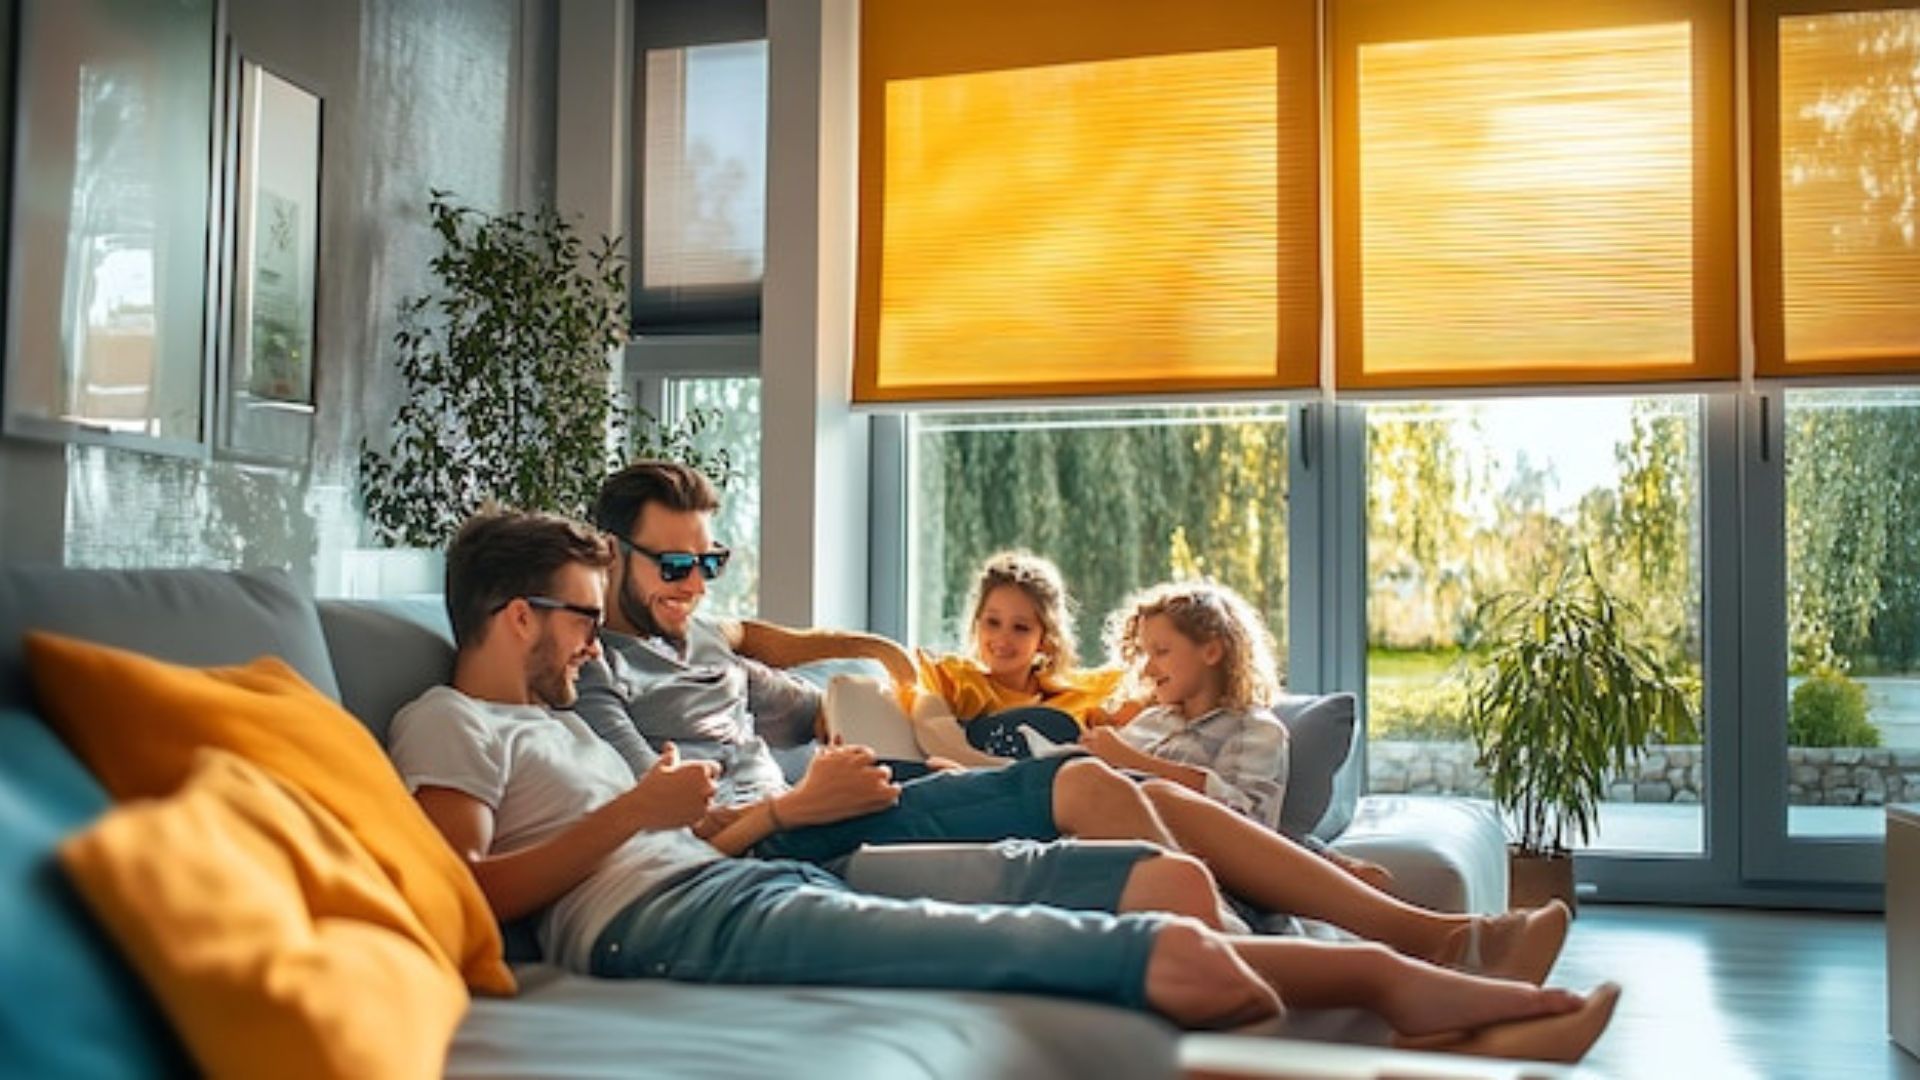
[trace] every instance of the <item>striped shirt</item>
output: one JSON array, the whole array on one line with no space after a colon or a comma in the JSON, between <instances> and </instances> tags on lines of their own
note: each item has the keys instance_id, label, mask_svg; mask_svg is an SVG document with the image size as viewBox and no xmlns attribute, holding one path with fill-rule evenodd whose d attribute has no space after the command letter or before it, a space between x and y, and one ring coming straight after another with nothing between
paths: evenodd
<instances>
[{"instance_id":1,"label":"striped shirt","mask_svg":"<svg viewBox=\"0 0 1920 1080\"><path fill-rule=\"evenodd\" d=\"M1116 731L1125 742L1150 756L1201 770L1205 775L1205 794L1271 829L1277 830L1284 796L1288 764L1288 733L1284 726L1265 708L1246 710L1219 708L1189 722L1177 706L1153 705Z\"/></svg>"}]
</instances>

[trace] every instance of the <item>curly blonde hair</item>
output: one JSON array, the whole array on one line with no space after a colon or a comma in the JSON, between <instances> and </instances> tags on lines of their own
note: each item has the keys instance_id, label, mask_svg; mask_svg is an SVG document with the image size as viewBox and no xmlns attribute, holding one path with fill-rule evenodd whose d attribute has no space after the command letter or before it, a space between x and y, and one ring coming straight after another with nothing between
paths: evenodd
<instances>
[{"instance_id":1,"label":"curly blonde hair","mask_svg":"<svg viewBox=\"0 0 1920 1080\"><path fill-rule=\"evenodd\" d=\"M978 626L988 597L999 587L1015 587L1030 600L1038 613L1042 638L1035 664L1037 672L1056 673L1070 671L1079 664L1073 629L1074 605L1058 568L1047 558L1022 550L1006 550L990 556L983 566L969 595L969 633L977 654L979 639Z\"/></svg>"},{"instance_id":2,"label":"curly blonde hair","mask_svg":"<svg viewBox=\"0 0 1920 1080\"><path fill-rule=\"evenodd\" d=\"M1258 610L1230 588L1210 581L1159 584L1137 593L1105 620L1104 637L1112 661L1129 669L1127 693L1137 698L1151 694L1141 674L1143 655L1139 640L1142 624L1153 616L1166 616L1179 634L1198 644L1222 641L1222 706L1239 709L1268 705L1280 693L1281 685L1274 640Z\"/></svg>"}]
</instances>

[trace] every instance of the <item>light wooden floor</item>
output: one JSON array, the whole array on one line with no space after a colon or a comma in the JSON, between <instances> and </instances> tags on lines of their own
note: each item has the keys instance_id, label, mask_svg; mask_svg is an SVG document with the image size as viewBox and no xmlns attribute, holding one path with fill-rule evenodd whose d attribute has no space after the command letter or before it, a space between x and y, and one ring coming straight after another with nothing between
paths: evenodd
<instances>
[{"instance_id":1,"label":"light wooden floor","mask_svg":"<svg viewBox=\"0 0 1920 1080\"><path fill-rule=\"evenodd\" d=\"M1614 1023L1583 1064L1609 1077L1693 1080L1750 1077L1920 1080L1920 1063L1886 1040L1884 922L1880 916L1587 904L1577 918L1551 984L1582 987L1610 978L1625 989Z\"/></svg>"}]
</instances>

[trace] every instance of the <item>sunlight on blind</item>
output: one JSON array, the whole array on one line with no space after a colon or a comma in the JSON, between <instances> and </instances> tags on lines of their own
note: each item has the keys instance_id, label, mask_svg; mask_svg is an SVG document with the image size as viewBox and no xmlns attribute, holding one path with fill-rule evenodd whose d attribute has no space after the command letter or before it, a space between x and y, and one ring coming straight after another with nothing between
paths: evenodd
<instances>
[{"instance_id":1,"label":"sunlight on blind","mask_svg":"<svg viewBox=\"0 0 1920 1080\"><path fill-rule=\"evenodd\" d=\"M764 256L767 43L763 41L648 50L645 57L646 101L641 286L649 289L749 284L761 280Z\"/></svg>"},{"instance_id":2,"label":"sunlight on blind","mask_svg":"<svg viewBox=\"0 0 1920 1080\"><path fill-rule=\"evenodd\" d=\"M1273 378L1277 345L1277 102L1275 49L1250 48L894 80L886 85L884 207L877 377L883 388L912 388Z\"/></svg>"},{"instance_id":3,"label":"sunlight on blind","mask_svg":"<svg viewBox=\"0 0 1920 1080\"><path fill-rule=\"evenodd\" d=\"M1781 240L1786 362L1897 357L1920 362L1920 62L1920 11L1897 10L1782 18L1779 23Z\"/></svg>"},{"instance_id":4,"label":"sunlight on blind","mask_svg":"<svg viewBox=\"0 0 1920 1080\"><path fill-rule=\"evenodd\" d=\"M1437 375L1495 370L1552 381L1557 369L1685 364L1694 354L1694 117L1691 27L1677 23L1362 45L1358 51L1359 196L1363 375Z\"/></svg>"}]
</instances>

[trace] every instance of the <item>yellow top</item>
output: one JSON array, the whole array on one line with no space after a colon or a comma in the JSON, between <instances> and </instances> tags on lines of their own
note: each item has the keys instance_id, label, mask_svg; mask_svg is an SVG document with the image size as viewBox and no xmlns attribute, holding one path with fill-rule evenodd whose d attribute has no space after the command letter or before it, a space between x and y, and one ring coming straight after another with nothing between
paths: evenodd
<instances>
[{"instance_id":1,"label":"yellow top","mask_svg":"<svg viewBox=\"0 0 1920 1080\"><path fill-rule=\"evenodd\" d=\"M934 656L917 649L916 656L921 690L939 695L950 705L956 718L965 721L1009 709L1037 705L1056 709L1070 716L1083 727L1088 726L1088 714L1114 694L1125 672L1120 668L1083 669L1066 673L1039 673L1037 679L1040 693L1025 693L998 684L975 658L954 654Z\"/></svg>"}]
</instances>

